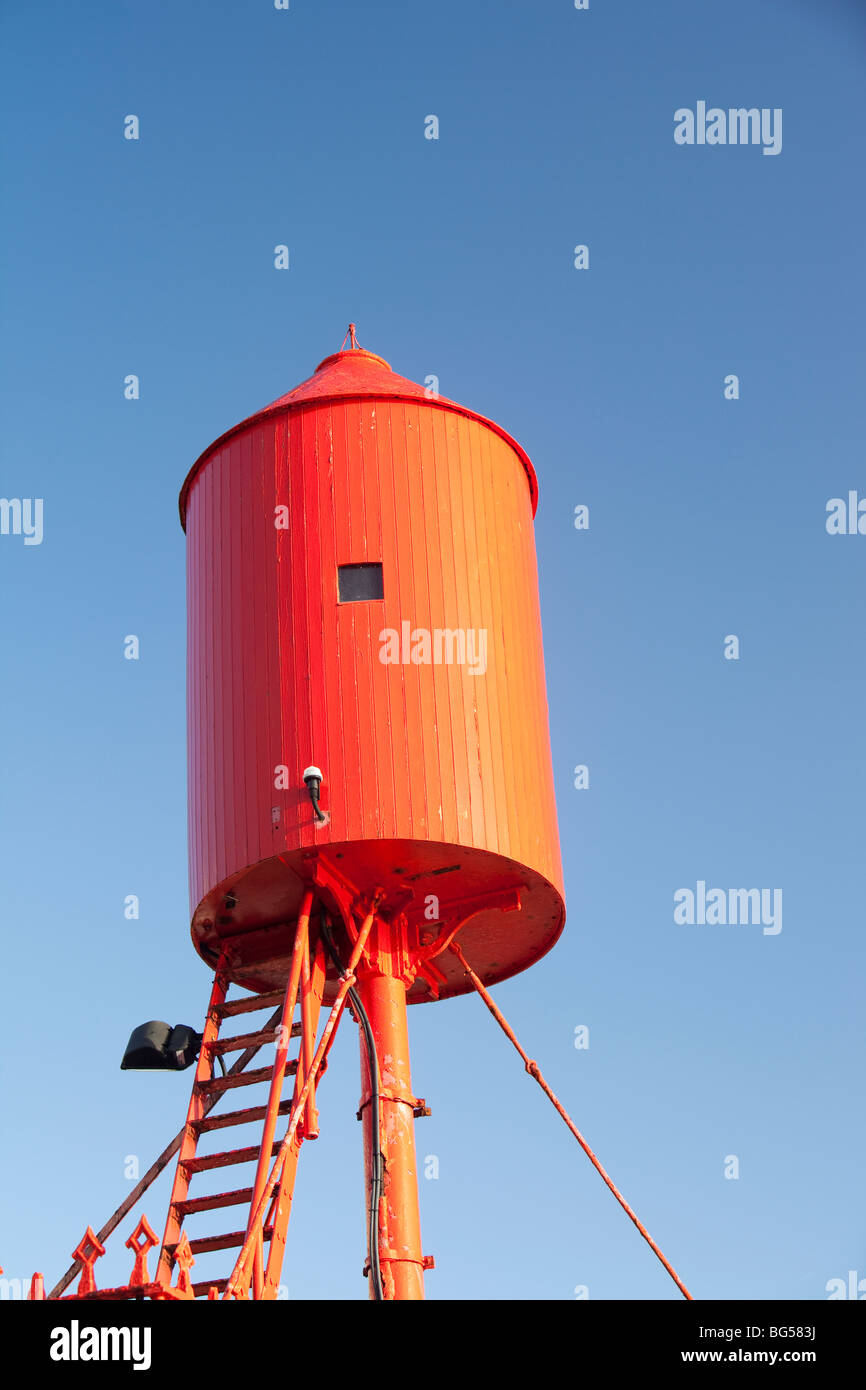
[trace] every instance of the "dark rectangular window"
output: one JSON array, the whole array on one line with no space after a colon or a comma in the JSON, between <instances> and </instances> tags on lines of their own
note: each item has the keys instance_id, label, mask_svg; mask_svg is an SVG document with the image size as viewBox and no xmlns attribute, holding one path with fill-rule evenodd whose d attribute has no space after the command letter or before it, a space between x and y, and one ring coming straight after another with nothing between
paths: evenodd
<instances>
[{"instance_id":1,"label":"dark rectangular window","mask_svg":"<svg viewBox=\"0 0 866 1390\"><path fill-rule=\"evenodd\" d=\"M384 599L383 580L381 563L363 563L338 566L339 601L343 603Z\"/></svg>"}]
</instances>

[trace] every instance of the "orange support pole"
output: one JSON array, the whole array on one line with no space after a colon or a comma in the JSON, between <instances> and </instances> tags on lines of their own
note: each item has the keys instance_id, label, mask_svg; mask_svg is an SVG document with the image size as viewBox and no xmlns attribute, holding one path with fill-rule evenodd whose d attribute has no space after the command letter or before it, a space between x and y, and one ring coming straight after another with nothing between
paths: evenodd
<instances>
[{"instance_id":1,"label":"orange support pole","mask_svg":"<svg viewBox=\"0 0 866 1390\"><path fill-rule=\"evenodd\" d=\"M416 1300L424 1299L424 1258L422 1253L414 1128L415 1100L411 1086L405 981L396 972L400 960L382 947L383 932L377 936L379 949L371 953L370 966L359 973L357 989L370 1021L380 1070L380 1142L385 1161L384 1192L378 1215L379 1255L385 1299ZM369 1208L373 1179L372 1090L369 1064L363 1037L361 1041L362 1109L367 1203ZM371 1297L376 1297L372 1267L370 1271Z\"/></svg>"},{"instance_id":2,"label":"orange support pole","mask_svg":"<svg viewBox=\"0 0 866 1390\"><path fill-rule=\"evenodd\" d=\"M309 949L302 959L301 993L302 1041L300 1051L303 1067L299 1067L298 1076L305 1078L311 1071L315 1045L315 1027L313 1023L313 1002L314 992ZM315 1079L308 1095L304 1124L304 1139L314 1139L318 1137L318 1114L315 1102ZM317 964L324 973L324 949L320 941L317 946ZM315 1012L318 1019L318 1005Z\"/></svg>"}]
</instances>

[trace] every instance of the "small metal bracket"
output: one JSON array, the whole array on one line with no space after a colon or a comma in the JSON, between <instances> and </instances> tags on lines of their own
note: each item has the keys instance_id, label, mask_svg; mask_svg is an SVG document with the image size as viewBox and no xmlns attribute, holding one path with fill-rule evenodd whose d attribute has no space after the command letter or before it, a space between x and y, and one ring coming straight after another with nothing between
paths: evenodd
<instances>
[{"instance_id":1,"label":"small metal bracket","mask_svg":"<svg viewBox=\"0 0 866 1390\"><path fill-rule=\"evenodd\" d=\"M381 1087L379 1093L379 1099L406 1104L412 1109L413 1115L417 1118L429 1116L432 1112L424 1098L403 1095L391 1088ZM371 1102L372 1097L368 1096L360 1101L359 1108L356 1112L356 1118L361 1121L365 1109Z\"/></svg>"}]
</instances>

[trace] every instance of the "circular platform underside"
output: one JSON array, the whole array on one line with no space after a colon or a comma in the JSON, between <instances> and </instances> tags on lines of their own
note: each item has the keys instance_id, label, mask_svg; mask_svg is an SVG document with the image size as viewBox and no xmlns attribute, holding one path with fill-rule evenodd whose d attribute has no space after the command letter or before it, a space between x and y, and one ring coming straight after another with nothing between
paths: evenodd
<instances>
[{"instance_id":1,"label":"circular platform underside","mask_svg":"<svg viewBox=\"0 0 866 1390\"><path fill-rule=\"evenodd\" d=\"M342 882L368 900L378 888L385 894L379 913L387 918L403 912L409 923L409 941L427 942L466 917L456 938L468 962L487 985L521 972L547 952L561 934L566 910L560 892L542 875L501 855L462 846L429 841L367 840L285 852L231 876L208 893L194 913L191 929L195 949L213 967L223 947L231 948L230 978L242 987L257 991L280 988L286 983L297 917L305 890L310 887L329 912L343 960L348 960L350 945L339 915L336 895ZM439 998L451 997L472 988L455 956L446 949L431 962L445 980L439 982ZM420 973L407 993L410 1003L427 1002L436 996ZM337 973L329 967L325 1003L334 997ZM511 906L519 902L517 910L503 910L496 902Z\"/></svg>"}]
</instances>

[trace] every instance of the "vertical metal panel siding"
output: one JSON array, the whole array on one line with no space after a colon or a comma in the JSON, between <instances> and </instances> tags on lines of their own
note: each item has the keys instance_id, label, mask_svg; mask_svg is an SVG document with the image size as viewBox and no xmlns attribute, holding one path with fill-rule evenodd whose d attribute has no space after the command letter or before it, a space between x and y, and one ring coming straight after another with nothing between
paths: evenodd
<instances>
[{"instance_id":1,"label":"vertical metal panel siding","mask_svg":"<svg viewBox=\"0 0 866 1390\"><path fill-rule=\"evenodd\" d=\"M190 878L192 906L227 876L284 850L347 840L401 838L476 846L527 864L561 887L542 653L532 512L526 473L510 444L483 423L425 401L344 399L313 403L254 424L223 442L194 477L188 494ZM406 619L413 628L488 631L487 674L474 676L457 664L384 665L379 658L381 629L400 629ZM357 562L382 562L385 601L337 602L337 566ZM299 773L313 760L324 768L330 825L314 831ZM289 790L274 789L274 770L283 763L289 768ZM289 529L273 525L278 503L289 506Z\"/></svg>"}]
</instances>

